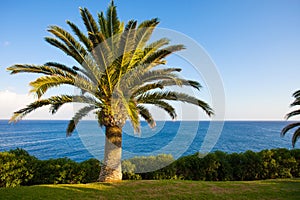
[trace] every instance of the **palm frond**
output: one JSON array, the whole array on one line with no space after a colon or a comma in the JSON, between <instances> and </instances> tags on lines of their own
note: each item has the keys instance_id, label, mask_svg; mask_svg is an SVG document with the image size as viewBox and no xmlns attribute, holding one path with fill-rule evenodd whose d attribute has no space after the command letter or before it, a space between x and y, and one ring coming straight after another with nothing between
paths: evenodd
<instances>
[{"instance_id":1,"label":"palm frond","mask_svg":"<svg viewBox=\"0 0 300 200\"><path fill-rule=\"evenodd\" d=\"M111 37L116 34L119 33L120 21L118 19L117 14L116 7L112 1L107 10L107 17L106 15L107 22L107 26L108 36Z\"/></svg>"},{"instance_id":2,"label":"palm frond","mask_svg":"<svg viewBox=\"0 0 300 200\"><path fill-rule=\"evenodd\" d=\"M79 121L89 113L96 108L95 107L94 105L89 105L91 106L86 106L80 109L73 117L70 121L68 125L66 133L67 136L71 136L72 133L75 129Z\"/></svg>"},{"instance_id":3,"label":"palm frond","mask_svg":"<svg viewBox=\"0 0 300 200\"><path fill-rule=\"evenodd\" d=\"M120 81L121 88L126 91L128 91L134 93L138 90L138 88L144 84L148 83L152 83L156 81L169 80L175 80L175 82L178 78L178 75L171 72L177 72L181 70L180 68L168 68L153 70L148 70L148 65L141 65L137 67L130 70L126 73L123 76Z\"/></svg>"},{"instance_id":4,"label":"palm frond","mask_svg":"<svg viewBox=\"0 0 300 200\"><path fill-rule=\"evenodd\" d=\"M166 86L164 85L160 82L154 82L156 83L152 83L146 84L141 86L139 85L131 89L129 93L132 93L132 97L135 97L139 95L149 91L152 90L158 89L162 89Z\"/></svg>"},{"instance_id":5,"label":"palm frond","mask_svg":"<svg viewBox=\"0 0 300 200\"><path fill-rule=\"evenodd\" d=\"M284 127L281 132L281 136L283 136L290 130L298 126L300 126L300 122L296 123L292 123Z\"/></svg>"},{"instance_id":6,"label":"palm frond","mask_svg":"<svg viewBox=\"0 0 300 200\"><path fill-rule=\"evenodd\" d=\"M71 74L75 76L77 75L77 72L73 69L65 65L55 62L48 62L43 65L47 66L54 67L58 69L62 70Z\"/></svg>"},{"instance_id":7,"label":"palm frond","mask_svg":"<svg viewBox=\"0 0 300 200\"><path fill-rule=\"evenodd\" d=\"M64 65L57 63L50 62L43 65L37 65L21 64L17 64L7 68L7 70L11 71L11 74L24 73L38 73L48 75L59 75L61 76L73 78L75 76L77 76L77 72L70 68Z\"/></svg>"},{"instance_id":8,"label":"palm frond","mask_svg":"<svg viewBox=\"0 0 300 200\"><path fill-rule=\"evenodd\" d=\"M300 90L297 90L297 91L293 93L293 97L298 98L300 98Z\"/></svg>"},{"instance_id":9,"label":"palm frond","mask_svg":"<svg viewBox=\"0 0 300 200\"><path fill-rule=\"evenodd\" d=\"M155 28L159 23L159 22L158 18L152 18L154 19L144 21L138 26L137 33L136 42L137 40L137 48L135 49L142 49L150 39Z\"/></svg>"},{"instance_id":10,"label":"palm frond","mask_svg":"<svg viewBox=\"0 0 300 200\"><path fill-rule=\"evenodd\" d=\"M81 31L75 24L67 20L67 23L71 28L75 34L79 39L85 46L89 52L91 52L93 47L92 45L93 45L92 43L87 36L83 33Z\"/></svg>"},{"instance_id":11,"label":"palm frond","mask_svg":"<svg viewBox=\"0 0 300 200\"><path fill-rule=\"evenodd\" d=\"M118 55L120 58L120 62L116 69L118 75L117 80L120 80L121 76L127 72L128 65L132 59L132 51L134 50L135 46L135 30L137 22L133 20L130 20L127 24L124 31L121 35L121 36L118 47ZM113 64L112 67L114 67Z\"/></svg>"},{"instance_id":12,"label":"palm frond","mask_svg":"<svg viewBox=\"0 0 300 200\"><path fill-rule=\"evenodd\" d=\"M107 23L103 12L99 13L98 14L98 23L100 27L101 33L106 37L104 38L109 38L108 28L107 27Z\"/></svg>"},{"instance_id":13,"label":"palm frond","mask_svg":"<svg viewBox=\"0 0 300 200\"><path fill-rule=\"evenodd\" d=\"M138 111L136 103L132 100L129 100L129 101L130 102L126 103L126 107L129 119L130 119L131 123L133 128L136 133L140 133L141 132L140 127L139 110Z\"/></svg>"},{"instance_id":14,"label":"palm frond","mask_svg":"<svg viewBox=\"0 0 300 200\"><path fill-rule=\"evenodd\" d=\"M290 104L291 107L295 106L300 105L300 98L297 98L294 100L295 101Z\"/></svg>"},{"instance_id":15,"label":"palm frond","mask_svg":"<svg viewBox=\"0 0 300 200\"><path fill-rule=\"evenodd\" d=\"M151 128L153 128L156 126L155 119L154 121L153 117L150 112L147 108L141 105L138 105L137 107L139 111L139 113L147 122Z\"/></svg>"},{"instance_id":16,"label":"palm frond","mask_svg":"<svg viewBox=\"0 0 300 200\"><path fill-rule=\"evenodd\" d=\"M84 61L84 57L85 57L87 53L86 51L79 42L77 42L71 34L62 28L57 26L50 26L48 30L48 31L54 35L62 41L63 41L68 48L71 53L72 51L72 57L79 63L85 62Z\"/></svg>"},{"instance_id":17,"label":"palm frond","mask_svg":"<svg viewBox=\"0 0 300 200\"><path fill-rule=\"evenodd\" d=\"M164 91L160 92L151 92L145 93L136 98L138 103L142 103L151 101L151 99L164 100L175 101L179 101L196 105L203 109L206 113L209 116L213 115L213 112L209 105L203 101L196 98L187 94L183 93L167 91Z\"/></svg>"},{"instance_id":18,"label":"palm frond","mask_svg":"<svg viewBox=\"0 0 300 200\"><path fill-rule=\"evenodd\" d=\"M122 101L120 102L125 109L128 117L129 118L133 128L136 133L140 133L140 126L139 113L136 102L132 99L129 99L121 94L118 99L119 99Z\"/></svg>"},{"instance_id":19,"label":"palm frond","mask_svg":"<svg viewBox=\"0 0 300 200\"><path fill-rule=\"evenodd\" d=\"M74 79L72 79L68 77L61 76L57 75L59 76L43 76L38 78L34 81L30 82L30 86L33 88L30 91L30 93L36 93L39 99L49 88L56 87L61 85L64 84L74 85L75 84Z\"/></svg>"},{"instance_id":20,"label":"palm frond","mask_svg":"<svg viewBox=\"0 0 300 200\"><path fill-rule=\"evenodd\" d=\"M56 113L57 113L57 111L61 108L64 103L55 103L57 104L53 104L51 105L49 110L52 115Z\"/></svg>"},{"instance_id":21,"label":"palm frond","mask_svg":"<svg viewBox=\"0 0 300 200\"><path fill-rule=\"evenodd\" d=\"M68 103L73 101L73 100L72 96L64 95L60 95L62 96L54 96L47 99L39 100L36 101L26 106L26 107L15 112L10 120L10 122L16 122L20 120L26 115L35 110L38 108L48 105L52 105Z\"/></svg>"},{"instance_id":22,"label":"palm frond","mask_svg":"<svg viewBox=\"0 0 300 200\"><path fill-rule=\"evenodd\" d=\"M300 115L300 109L293 111L289 113L286 115L286 119L288 119L294 116L299 115Z\"/></svg>"},{"instance_id":23,"label":"palm frond","mask_svg":"<svg viewBox=\"0 0 300 200\"><path fill-rule=\"evenodd\" d=\"M90 32L95 34L99 32L99 28L96 22L90 12L89 12L87 8L80 8L80 13L86 28L88 32Z\"/></svg>"},{"instance_id":24,"label":"palm frond","mask_svg":"<svg viewBox=\"0 0 300 200\"><path fill-rule=\"evenodd\" d=\"M149 90L162 89L169 86L190 86L195 88L198 90L200 90L201 86L198 82L195 81L182 79L178 78L173 78L175 79L171 79L159 81L156 82L143 85L138 85L137 87L133 87L129 92L133 94L131 95L135 97L146 92L147 92L151 91Z\"/></svg>"},{"instance_id":25,"label":"palm frond","mask_svg":"<svg viewBox=\"0 0 300 200\"><path fill-rule=\"evenodd\" d=\"M298 128L294 133L292 139L292 143L293 149L295 147L295 143L296 143L300 136L300 128Z\"/></svg>"},{"instance_id":26,"label":"palm frond","mask_svg":"<svg viewBox=\"0 0 300 200\"><path fill-rule=\"evenodd\" d=\"M68 55L72 57L76 60L78 59L76 54L70 50L69 49L66 45L54 38L50 37L46 37L44 38L46 42L47 42L53 46L61 50Z\"/></svg>"},{"instance_id":27,"label":"palm frond","mask_svg":"<svg viewBox=\"0 0 300 200\"><path fill-rule=\"evenodd\" d=\"M168 103L164 101L160 100L154 100L146 102L147 104L151 104L160 108L167 112L171 118L172 119L176 119L177 116L175 108Z\"/></svg>"},{"instance_id":28,"label":"palm frond","mask_svg":"<svg viewBox=\"0 0 300 200\"><path fill-rule=\"evenodd\" d=\"M150 56L160 48L164 46L169 44L170 40L166 38L162 38L149 44L146 47L142 48L141 47L136 49L133 56L129 66L128 68L130 69L140 65L147 62L144 61L147 60L149 57Z\"/></svg>"},{"instance_id":29,"label":"palm frond","mask_svg":"<svg viewBox=\"0 0 300 200\"><path fill-rule=\"evenodd\" d=\"M182 45L173 45L160 49L151 54L144 62L146 64L159 64L163 63L160 61L167 56L177 51L183 50L184 48L184 46ZM157 65L152 65L152 67L155 66Z\"/></svg>"}]
</instances>

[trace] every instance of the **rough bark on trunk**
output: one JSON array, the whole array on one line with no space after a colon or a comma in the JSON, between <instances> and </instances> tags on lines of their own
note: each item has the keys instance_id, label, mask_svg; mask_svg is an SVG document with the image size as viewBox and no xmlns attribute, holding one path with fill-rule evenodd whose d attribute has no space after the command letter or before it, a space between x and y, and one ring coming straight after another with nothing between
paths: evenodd
<instances>
[{"instance_id":1,"label":"rough bark on trunk","mask_svg":"<svg viewBox=\"0 0 300 200\"><path fill-rule=\"evenodd\" d=\"M105 143L104 162L100 172L99 179L100 182L108 182L121 181L122 179L121 161L122 147L122 130L120 127L116 126L106 126L106 138Z\"/></svg>"}]
</instances>

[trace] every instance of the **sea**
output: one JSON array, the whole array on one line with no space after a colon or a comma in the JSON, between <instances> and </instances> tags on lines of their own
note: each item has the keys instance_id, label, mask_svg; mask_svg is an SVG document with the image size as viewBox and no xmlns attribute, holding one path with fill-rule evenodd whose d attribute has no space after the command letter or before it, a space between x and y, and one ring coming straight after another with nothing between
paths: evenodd
<instances>
[{"instance_id":1,"label":"sea","mask_svg":"<svg viewBox=\"0 0 300 200\"><path fill-rule=\"evenodd\" d=\"M199 121L158 121L156 127L152 129L148 126L146 122L141 121L141 133L135 133L128 121L123 128L122 158L126 159L137 156L146 156L164 154L171 154L176 159L182 156L193 154L199 152L203 154L219 150L229 153L239 153L249 150L257 152L265 149L282 148L292 149L291 138L292 140L292 132L283 137L279 136L281 131L290 122L284 121ZM66 137L67 120L23 120L17 123L10 123L6 120L0 120L0 151L8 151L12 149L20 148L24 149L34 156L41 160L67 157L75 161L80 162L92 158L103 160L105 135L105 129L100 127L96 121L81 121L72 135L73 136ZM300 148L299 141L294 148Z\"/></svg>"}]
</instances>

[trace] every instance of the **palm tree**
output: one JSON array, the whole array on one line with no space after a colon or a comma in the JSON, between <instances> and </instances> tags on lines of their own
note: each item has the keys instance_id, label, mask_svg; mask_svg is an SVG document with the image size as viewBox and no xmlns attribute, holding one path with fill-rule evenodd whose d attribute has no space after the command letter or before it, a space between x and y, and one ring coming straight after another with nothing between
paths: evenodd
<instances>
[{"instance_id":1,"label":"palm tree","mask_svg":"<svg viewBox=\"0 0 300 200\"><path fill-rule=\"evenodd\" d=\"M282 129L281 134L283 136L290 130L294 128L298 127L294 132L292 139L292 145L294 149L295 145L295 144L298 139L300 136L300 122L295 122L288 125ZM290 104L291 107L295 106L299 106L300 104L300 90L297 91L293 93L293 97L295 98L294 102ZM288 119L294 116L300 115L300 109L297 109L287 114L286 117Z\"/></svg>"},{"instance_id":2,"label":"palm tree","mask_svg":"<svg viewBox=\"0 0 300 200\"><path fill-rule=\"evenodd\" d=\"M50 105L50 112L54 115L65 103L79 103L84 105L73 117L70 121L67 128L67 136L71 135L79 121L85 116L92 111L96 114L99 125L104 126L106 135L104 159L99 178L101 182L122 180L121 166L122 128L126 120L130 120L135 132L140 133L140 117L146 120L151 127L155 127L155 122L149 110L149 105L157 106L167 112L172 119L176 118L176 111L169 101L179 101L194 104L204 110L207 115L212 115L213 111L207 103L188 94L174 91L168 86L183 86L201 89L199 82L183 79L177 75L182 69L163 67L167 56L177 51L184 49L184 45L169 45L169 39L163 38L150 43L149 40L155 28L159 22L157 18L144 21L138 25L136 20L130 20L126 25L118 19L115 5L112 0L106 13L99 13L97 22L86 8L80 8L80 13L87 31L87 36L74 23L66 21L79 40L75 39L69 32L58 26L50 26L48 31L56 37L46 37L45 40L76 60L79 65L71 67L55 62L49 62L43 65L16 64L8 68L11 74L24 73L36 73L44 75L29 83L32 87L31 92L36 94L38 99L21 110L15 112L10 121L16 122L21 119L27 114L41 107ZM63 85L70 85L80 89L81 93L77 95L69 95L61 94L42 99L40 98L51 88Z\"/></svg>"}]
</instances>

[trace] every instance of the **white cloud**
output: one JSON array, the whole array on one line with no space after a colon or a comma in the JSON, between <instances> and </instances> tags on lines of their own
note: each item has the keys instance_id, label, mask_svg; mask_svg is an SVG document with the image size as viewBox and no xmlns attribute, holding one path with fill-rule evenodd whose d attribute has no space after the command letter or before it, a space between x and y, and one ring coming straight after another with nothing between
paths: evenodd
<instances>
[{"instance_id":1,"label":"white cloud","mask_svg":"<svg viewBox=\"0 0 300 200\"><path fill-rule=\"evenodd\" d=\"M33 95L22 94L18 94L7 90L5 91L0 91L0 119L8 119L12 116L13 112L23 108L27 105L34 101L35 99ZM49 114L49 107L44 107L36 110L36 111L29 114L24 118L27 119L69 119L73 116L74 112L73 106L71 104L67 105L66 105L59 111L54 115Z\"/></svg>"}]
</instances>

